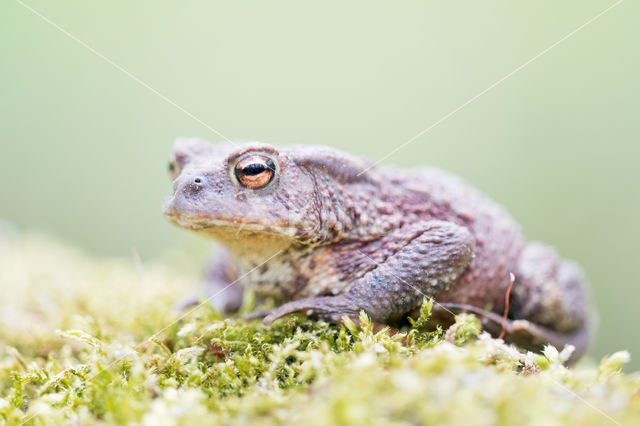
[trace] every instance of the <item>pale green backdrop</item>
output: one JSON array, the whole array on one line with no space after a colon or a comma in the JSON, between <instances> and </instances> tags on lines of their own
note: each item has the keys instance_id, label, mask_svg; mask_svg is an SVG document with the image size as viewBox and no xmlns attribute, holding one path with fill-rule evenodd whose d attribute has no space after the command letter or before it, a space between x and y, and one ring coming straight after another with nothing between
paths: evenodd
<instances>
[{"instance_id":1,"label":"pale green backdrop","mask_svg":"<svg viewBox=\"0 0 640 426\"><path fill-rule=\"evenodd\" d=\"M601 323L592 354L596 356L626 347L632 351L634 369L640 367L640 300L639 154L640 60L640 3L626 0L563 41L553 45L609 7L615 1L550 1L256 2L58 1L28 0L31 7L229 138L288 143L326 144L378 159L461 106L465 106L383 162L401 165L432 164L456 172L506 206L522 224L528 237L556 245L563 255L578 260L588 270ZM165 168L172 139L185 134L217 141L220 137L14 0L4 0L0 6L0 217L23 230L43 230L99 255L129 255L132 245L148 260L192 237L164 222L159 207L170 187ZM550 51L521 67L549 47Z\"/></svg>"}]
</instances>

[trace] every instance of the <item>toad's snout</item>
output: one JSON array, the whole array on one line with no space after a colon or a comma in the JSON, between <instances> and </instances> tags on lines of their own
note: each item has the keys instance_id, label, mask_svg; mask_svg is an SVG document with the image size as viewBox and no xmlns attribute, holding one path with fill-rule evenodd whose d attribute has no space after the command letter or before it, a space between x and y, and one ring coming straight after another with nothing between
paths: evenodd
<instances>
[{"instance_id":1,"label":"toad's snout","mask_svg":"<svg viewBox=\"0 0 640 426\"><path fill-rule=\"evenodd\" d=\"M200 174L184 174L175 179L174 184L174 195L192 196L197 194L204 188L206 179L204 175Z\"/></svg>"},{"instance_id":2,"label":"toad's snout","mask_svg":"<svg viewBox=\"0 0 640 426\"><path fill-rule=\"evenodd\" d=\"M190 213L194 206L198 204L198 200L205 185L205 177L202 175L181 175L174 181L173 192L165 201L163 209L163 213L168 216L178 216Z\"/></svg>"}]
</instances>

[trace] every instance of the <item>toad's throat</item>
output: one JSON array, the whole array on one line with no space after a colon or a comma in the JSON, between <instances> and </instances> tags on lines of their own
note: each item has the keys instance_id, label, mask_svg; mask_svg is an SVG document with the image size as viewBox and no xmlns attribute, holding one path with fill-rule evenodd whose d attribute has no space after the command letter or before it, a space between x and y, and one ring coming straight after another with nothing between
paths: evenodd
<instances>
[{"instance_id":1,"label":"toad's throat","mask_svg":"<svg viewBox=\"0 0 640 426\"><path fill-rule=\"evenodd\" d=\"M268 225L256 223L245 223L240 221L198 217L187 217L179 215L166 215L169 220L182 227L213 239L226 246L237 260L241 261L247 269L251 269L270 260L291 248L300 245L296 240L297 229L293 227L287 227Z\"/></svg>"}]
</instances>

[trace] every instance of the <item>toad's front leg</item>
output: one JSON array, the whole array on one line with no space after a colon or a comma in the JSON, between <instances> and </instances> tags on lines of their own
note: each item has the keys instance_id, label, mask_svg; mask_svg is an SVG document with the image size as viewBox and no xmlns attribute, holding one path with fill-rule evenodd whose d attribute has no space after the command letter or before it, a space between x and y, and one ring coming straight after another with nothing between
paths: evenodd
<instances>
[{"instance_id":1,"label":"toad's front leg","mask_svg":"<svg viewBox=\"0 0 640 426\"><path fill-rule=\"evenodd\" d=\"M234 262L229 253L224 249L220 248L216 250L209 263L204 281L200 286L195 289L188 295L176 302L173 307L177 310L183 310L191 306L200 304L203 299L208 301L212 305L214 309L224 314L229 312L238 310L242 302L243 294L242 288L237 284L238 278L238 272Z\"/></svg>"},{"instance_id":2,"label":"toad's front leg","mask_svg":"<svg viewBox=\"0 0 640 426\"><path fill-rule=\"evenodd\" d=\"M421 304L424 297L434 297L457 282L473 258L474 248L474 240L468 229L449 222L439 221L428 221L409 225L394 231L390 239L399 247L374 268L352 284L345 293L335 296L314 297L302 299L286 303L268 313L263 321L268 324L272 323L275 319L294 312L305 312L336 323L344 316L356 317L361 310L366 312L374 322L389 323L401 318Z\"/></svg>"}]
</instances>

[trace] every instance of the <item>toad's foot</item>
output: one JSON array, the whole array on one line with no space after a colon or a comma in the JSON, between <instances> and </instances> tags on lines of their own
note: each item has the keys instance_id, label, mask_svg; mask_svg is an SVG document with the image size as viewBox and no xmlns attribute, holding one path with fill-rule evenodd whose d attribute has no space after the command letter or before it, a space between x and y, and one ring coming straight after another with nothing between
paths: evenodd
<instances>
[{"instance_id":1,"label":"toad's foot","mask_svg":"<svg viewBox=\"0 0 640 426\"><path fill-rule=\"evenodd\" d=\"M589 338L590 330L589 323L585 322L582 327L571 332L562 332L522 319L506 319L495 313L486 311L475 306L453 303L440 303L433 306L431 321L447 326L453 323L453 315L467 311L475 314L481 321L484 330L488 331L494 337L498 336L504 332L504 341L530 351L539 352L543 350L545 346L549 344L561 350L567 345L574 346L574 351L566 364L571 365L586 351Z\"/></svg>"},{"instance_id":2,"label":"toad's foot","mask_svg":"<svg viewBox=\"0 0 640 426\"><path fill-rule=\"evenodd\" d=\"M313 297L293 301L284 304L274 309L266 311L260 311L249 314L248 318L256 318L264 316L264 324L269 325L279 318L295 312L301 312L309 316L317 317L333 323L339 323L342 317L347 316L353 319L357 319L360 308L346 295L341 295L337 296Z\"/></svg>"}]
</instances>

